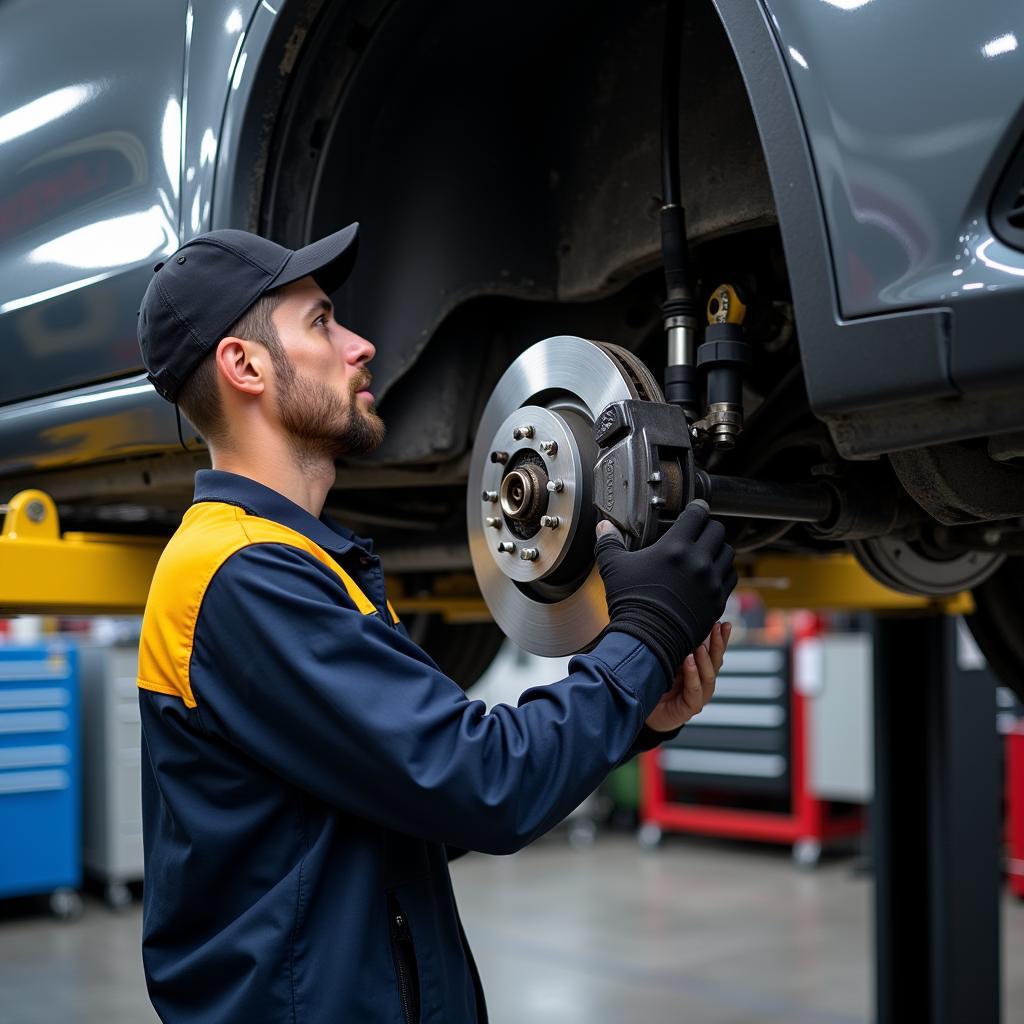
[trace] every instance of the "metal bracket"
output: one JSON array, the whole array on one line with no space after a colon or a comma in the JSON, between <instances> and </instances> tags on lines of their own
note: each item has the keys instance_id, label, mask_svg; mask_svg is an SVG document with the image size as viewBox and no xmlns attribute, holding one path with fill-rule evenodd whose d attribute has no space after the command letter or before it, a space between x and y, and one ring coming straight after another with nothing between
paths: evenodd
<instances>
[{"instance_id":1,"label":"metal bracket","mask_svg":"<svg viewBox=\"0 0 1024 1024\"><path fill-rule=\"evenodd\" d=\"M888 611L912 611L957 615L971 614L975 607L970 591L941 597L916 596L892 590L872 578L851 555L841 554L814 557L767 554L754 559L746 574L740 569L740 588L756 590L769 609L810 609L875 612Z\"/></svg>"},{"instance_id":2,"label":"metal bracket","mask_svg":"<svg viewBox=\"0 0 1024 1024\"><path fill-rule=\"evenodd\" d=\"M139 614L143 611L155 566L167 540L161 538L71 532L61 535L58 513L53 499L41 490L23 490L8 503L0 537L0 614Z\"/></svg>"}]
</instances>

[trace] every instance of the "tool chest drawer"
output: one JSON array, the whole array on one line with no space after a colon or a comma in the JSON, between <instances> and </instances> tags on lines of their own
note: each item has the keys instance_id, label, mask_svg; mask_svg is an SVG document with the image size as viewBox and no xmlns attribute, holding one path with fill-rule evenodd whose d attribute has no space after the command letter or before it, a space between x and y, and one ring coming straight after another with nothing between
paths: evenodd
<instances>
[{"instance_id":1,"label":"tool chest drawer","mask_svg":"<svg viewBox=\"0 0 1024 1024\"><path fill-rule=\"evenodd\" d=\"M790 787L791 706L790 656L787 646L738 646L730 648L717 682L713 701L688 723L677 737L660 747L660 762L669 787L706 788L785 797Z\"/></svg>"},{"instance_id":2,"label":"tool chest drawer","mask_svg":"<svg viewBox=\"0 0 1024 1024\"><path fill-rule=\"evenodd\" d=\"M27 647L0 647L0 897L51 891L64 887L78 887L81 879L79 713L77 651L63 643Z\"/></svg>"}]
</instances>

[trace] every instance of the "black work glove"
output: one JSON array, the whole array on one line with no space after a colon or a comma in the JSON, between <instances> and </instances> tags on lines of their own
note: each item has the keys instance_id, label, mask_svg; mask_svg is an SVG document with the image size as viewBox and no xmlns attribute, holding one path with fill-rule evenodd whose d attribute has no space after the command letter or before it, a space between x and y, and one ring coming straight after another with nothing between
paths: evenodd
<instances>
[{"instance_id":1,"label":"black work glove","mask_svg":"<svg viewBox=\"0 0 1024 1024\"><path fill-rule=\"evenodd\" d=\"M689 503L667 532L652 545L636 551L626 551L621 535L613 528L600 534L594 551L604 584L610 621L604 632L624 632L644 642L659 658L671 682L685 657L703 641L723 612L727 597L738 581L732 565L734 550L724 541L725 531L720 522L709 519L707 503L697 500Z\"/></svg>"}]
</instances>

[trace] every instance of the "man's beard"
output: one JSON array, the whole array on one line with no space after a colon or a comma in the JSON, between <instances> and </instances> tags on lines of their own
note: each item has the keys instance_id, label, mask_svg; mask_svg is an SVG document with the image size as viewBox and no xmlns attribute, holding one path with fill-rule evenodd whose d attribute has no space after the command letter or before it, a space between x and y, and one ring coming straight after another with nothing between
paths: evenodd
<instances>
[{"instance_id":1,"label":"man's beard","mask_svg":"<svg viewBox=\"0 0 1024 1024\"><path fill-rule=\"evenodd\" d=\"M377 448L385 437L385 424L371 407L362 408L357 393L368 386L371 376L364 370L352 381L348 406L321 380L298 375L289 361L285 372L278 366L279 394L277 409L299 461L313 463L327 457L335 459L341 456L366 454Z\"/></svg>"}]
</instances>

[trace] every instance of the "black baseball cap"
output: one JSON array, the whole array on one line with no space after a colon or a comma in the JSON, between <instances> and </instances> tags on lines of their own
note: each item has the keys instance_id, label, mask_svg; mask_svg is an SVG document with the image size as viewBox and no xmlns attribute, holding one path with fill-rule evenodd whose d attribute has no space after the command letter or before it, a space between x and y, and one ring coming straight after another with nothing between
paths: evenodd
<instances>
[{"instance_id":1,"label":"black baseball cap","mask_svg":"<svg viewBox=\"0 0 1024 1024\"><path fill-rule=\"evenodd\" d=\"M220 229L191 239L166 260L156 264L138 315L138 339L149 380L164 399L175 403L185 379L235 322L266 292L311 275L327 295L338 289L352 271L357 249L358 224L354 223L296 251L241 229Z\"/></svg>"}]
</instances>

